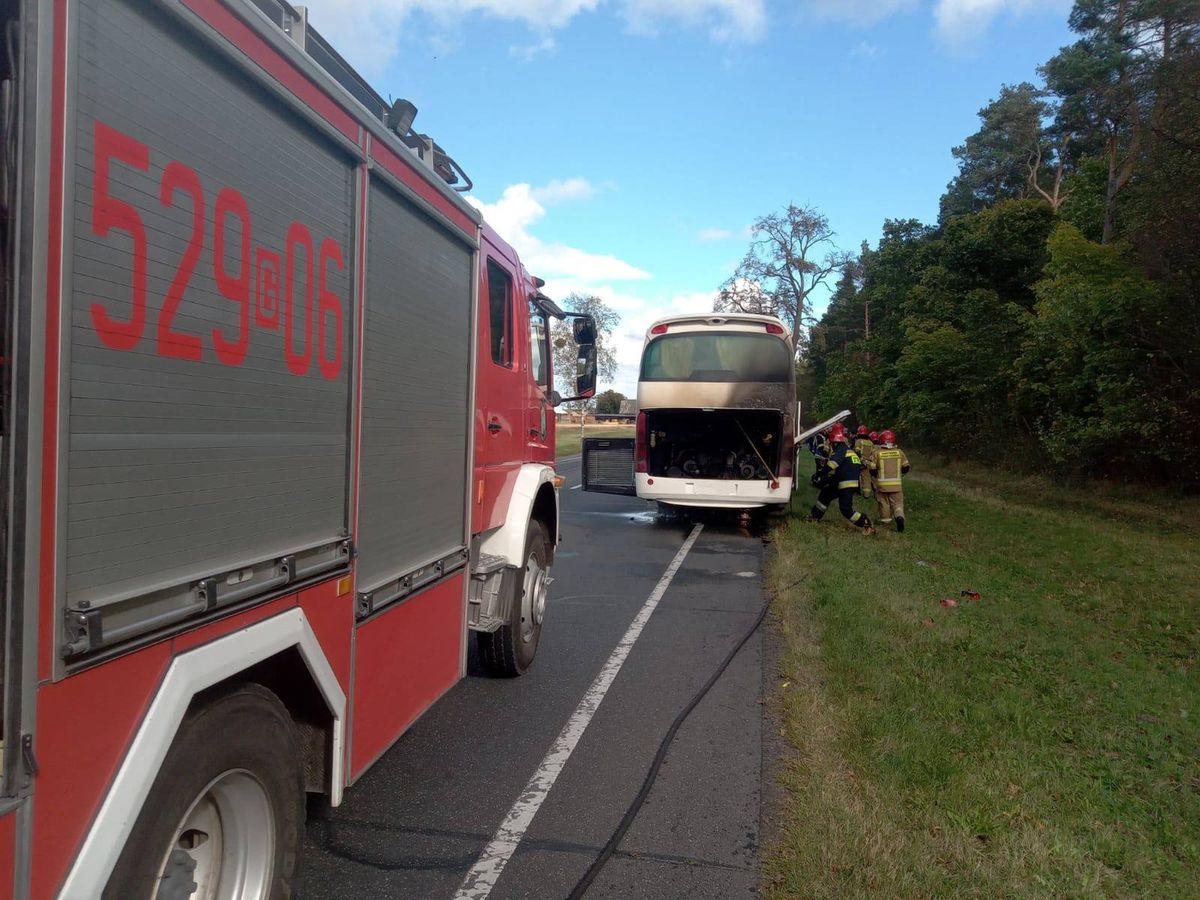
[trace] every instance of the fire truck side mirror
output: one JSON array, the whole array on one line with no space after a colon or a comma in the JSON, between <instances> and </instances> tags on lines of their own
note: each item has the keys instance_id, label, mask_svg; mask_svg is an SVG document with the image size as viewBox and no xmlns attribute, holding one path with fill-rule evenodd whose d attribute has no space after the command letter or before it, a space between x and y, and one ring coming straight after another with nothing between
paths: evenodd
<instances>
[{"instance_id":1,"label":"fire truck side mirror","mask_svg":"<svg viewBox=\"0 0 1200 900\"><path fill-rule=\"evenodd\" d=\"M591 398L595 392L597 377L597 363L596 348L594 343L580 344L578 362L578 372L576 382L576 393L581 398Z\"/></svg>"},{"instance_id":2,"label":"fire truck side mirror","mask_svg":"<svg viewBox=\"0 0 1200 900\"><path fill-rule=\"evenodd\" d=\"M596 342L596 324L594 318L589 315L579 317L574 319L572 324L574 341L581 346L581 359L582 353L583 345L594 345Z\"/></svg>"},{"instance_id":3,"label":"fire truck side mirror","mask_svg":"<svg viewBox=\"0 0 1200 900\"><path fill-rule=\"evenodd\" d=\"M583 344L578 347L577 370L575 385L577 395L569 397L561 397L554 391L551 396L552 405L557 406L565 402L572 402L592 398L595 393L597 374L597 363L596 348L594 344Z\"/></svg>"}]
</instances>

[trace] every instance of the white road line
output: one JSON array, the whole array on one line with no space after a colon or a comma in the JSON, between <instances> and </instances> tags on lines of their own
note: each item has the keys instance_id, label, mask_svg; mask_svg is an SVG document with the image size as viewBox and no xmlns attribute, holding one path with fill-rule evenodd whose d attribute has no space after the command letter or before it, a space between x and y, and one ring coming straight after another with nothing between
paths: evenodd
<instances>
[{"instance_id":1,"label":"white road line","mask_svg":"<svg viewBox=\"0 0 1200 900\"><path fill-rule=\"evenodd\" d=\"M593 682L576 709L477 861L464 879L455 896L455 900L484 900L492 890L591 720L641 632L704 527L698 523L683 544Z\"/></svg>"},{"instance_id":2,"label":"white road line","mask_svg":"<svg viewBox=\"0 0 1200 900\"><path fill-rule=\"evenodd\" d=\"M570 487L569 490L579 490L582 486L581 484L577 484Z\"/></svg>"}]
</instances>

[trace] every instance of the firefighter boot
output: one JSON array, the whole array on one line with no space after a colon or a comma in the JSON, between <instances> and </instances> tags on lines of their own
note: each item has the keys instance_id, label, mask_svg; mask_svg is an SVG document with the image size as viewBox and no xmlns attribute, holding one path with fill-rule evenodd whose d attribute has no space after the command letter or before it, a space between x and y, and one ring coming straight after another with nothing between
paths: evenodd
<instances>
[{"instance_id":1,"label":"firefighter boot","mask_svg":"<svg viewBox=\"0 0 1200 900\"><path fill-rule=\"evenodd\" d=\"M864 514L859 523L865 536L874 534L875 530L871 521L868 516Z\"/></svg>"},{"instance_id":2,"label":"firefighter boot","mask_svg":"<svg viewBox=\"0 0 1200 900\"><path fill-rule=\"evenodd\" d=\"M819 503L815 503L811 508L809 518L812 521L820 521L825 513L827 508Z\"/></svg>"},{"instance_id":3,"label":"firefighter boot","mask_svg":"<svg viewBox=\"0 0 1200 900\"><path fill-rule=\"evenodd\" d=\"M905 528L905 520L903 516L897 515L895 519L896 528L897 532L903 532Z\"/></svg>"}]
</instances>

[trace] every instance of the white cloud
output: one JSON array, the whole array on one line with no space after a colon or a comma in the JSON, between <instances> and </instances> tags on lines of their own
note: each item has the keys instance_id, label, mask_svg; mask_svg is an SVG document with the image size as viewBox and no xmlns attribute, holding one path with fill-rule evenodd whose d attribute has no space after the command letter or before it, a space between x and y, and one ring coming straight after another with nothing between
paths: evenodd
<instances>
[{"instance_id":1,"label":"white cloud","mask_svg":"<svg viewBox=\"0 0 1200 900\"><path fill-rule=\"evenodd\" d=\"M806 0L805 6L817 19L845 21L858 26L869 26L900 12L911 10L918 5L918 0Z\"/></svg>"},{"instance_id":2,"label":"white cloud","mask_svg":"<svg viewBox=\"0 0 1200 900\"><path fill-rule=\"evenodd\" d=\"M556 41L552 35L544 35L541 39L530 45L514 45L509 47L509 55L524 62L529 63L540 57L553 53L556 48Z\"/></svg>"},{"instance_id":3,"label":"white cloud","mask_svg":"<svg viewBox=\"0 0 1200 900\"><path fill-rule=\"evenodd\" d=\"M400 35L409 16L420 12L431 19L440 30L454 30L460 28L464 19L472 15L485 15L522 23L531 29L540 39L529 48L514 48L514 54L519 56L528 51L531 55L552 48L553 42L547 47L545 42L552 32L566 26L576 15L596 9L605 0L369 0L306 0L310 23L368 78L380 76L398 53Z\"/></svg>"},{"instance_id":4,"label":"white cloud","mask_svg":"<svg viewBox=\"0 0 1200 900\"><path fill-rule=\"evenodd\" d=\"M623 14L631 29L641 33L654 33L662 26L671 27L682 23L689 26L707 26L711 37L717 41L753 41L761 39L766 33L767 19L764 0L622 0Z\"/></svg>"},{"instance_id":5,"label":"white cloud","mask_svg":"<svg viewBox=\"0 0 1200 900\"><path fill-rule=\"evenodd\" d=\"M1072 7L1072 0L933 0L932 9L936 33L943 42L954 47L962 47L980 38L1001 14L1020 14L1043 11L1064 14ZM927 5L922 0L804 0L804 6L815 19L843 21L855 26L868 27L897 14L912 11ZM878 48L864 41L852 51L854 56L874 56Z\"/></svg>"},{"instance_id":6,"label":"white cloud","mask_svg":"<svg viewBox=\"0 0 1200 900\"><path fill-rule=\"evenodd\" d=\"M865 40L861 40L851 51L852 56L862 58L870 58L875 56L879 53L879 48Z\"/></svg>"},{"instance_id":7,"label":"white cloud","mask_svg":"<svg viewBox=\"0 0 1200 900\"><path fill-rule=\"evenodd\" d=\"M573 279L584 282L641 280L651 278L648 273L612 255L596 254L559 243L547 243L532 234L530 228L545 217L547 205L590 197L594 190L584 178L574 178L563 181L554 181L536 189L524 183L509 186L495 203L489 204L472 197L466 199L482 212L485 218L519 253L527 269L548 281L555 279Z\"/></svg>"},{"instance_id":8,"label":"white cloud","mask_svg":"<svg viewBox=\"0 0 1200 900\"><path fill-rule=\"evenodd\" d=\"M703 242L710 242L726 240L730 238L734 237L734 232L720 228L704 228L698 234L699 240Z\"/></svg>"},{"instance_id":9,"label":"white cloud","mask_svg":"<svg viewBox=\"0 0 1200 900\"><path fill-rule=\"evenodd\" d=\"M537 201L543 204L550 205L567 201L588 199L594 195L595 189L585 178L575 177L564 180L554 180L541 187L532 189L531 196Z\"/></svg>"},{"instance_id":10,"label":"white cloud","mask_svg":"<svg viewBox=\"0 0 1200 900\"><path fill-rule=\"evenodd\" d=\"M764 37L766 30L765 0L369 0L307 0L310 23L369 79L381 76L398 53L399 39L410 16L418 12L429 18L439 30L456 32L471 15L489 16L526 25L536 38L531 44L510 46L510 55L526 61L555 50L553 33L567 26L575 17L613 3L630 28L644 33L681 23L690 27L707 27L712 38L718 41L752 41ZM454 48L456 40L445 45Z\"/></svg>"},{"instance_id":11,"label":"white cloud","mask_svg":"<svg viewBox=\"0 0 1200 900\"><path fill-rule=\"evenodd\" d=\"M946 43L957 48L968 45L982 37L1001 14L1018 15L1033 12L1051 12L1059 14L1071 9L1071 0L937 0L933 12L938 36Z\"/></svg>"},{"instance_id":12,"label":"white cloud","mask_svg":"<svg viewBox=\"0 0 1200 900\"><path fill-rule=\"evenodd\" d=\"M587 281L612 280L644 280L652 277L649 273L614 256L592 253L558 243L549 243L541 246L522 257L527 260L526 266L532 271L541 273L548 280L552 278L573 277Z\"/></svg>"}]
</instances>

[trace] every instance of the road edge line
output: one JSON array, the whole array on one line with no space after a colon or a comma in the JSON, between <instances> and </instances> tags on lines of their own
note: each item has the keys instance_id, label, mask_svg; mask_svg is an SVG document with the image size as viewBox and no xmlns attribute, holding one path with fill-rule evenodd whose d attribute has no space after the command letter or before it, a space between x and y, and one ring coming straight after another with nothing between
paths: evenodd
<instances>
[{"instance_id":1,"label":"road edge line","mask_svg":"<svg viewBox=\"0 0 1200 900\"><path fill-rule=\"evenodd\" d=\"M575 710L481 854L463 880L455 895L455 900L483 900L488 897L594 715L647 622L702 531L704 526L697 523L687 538L601 669Z\"/></svg>"}]
</instances>

